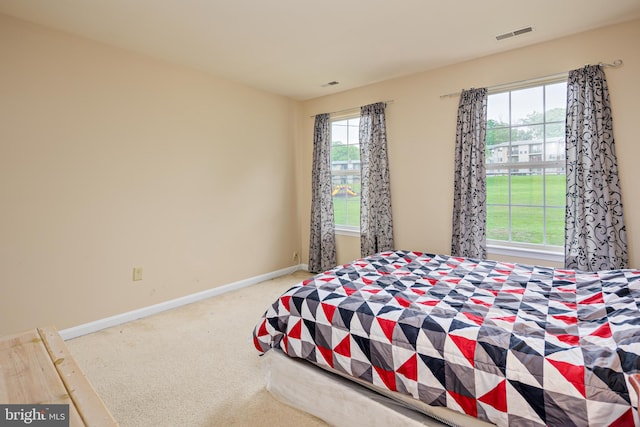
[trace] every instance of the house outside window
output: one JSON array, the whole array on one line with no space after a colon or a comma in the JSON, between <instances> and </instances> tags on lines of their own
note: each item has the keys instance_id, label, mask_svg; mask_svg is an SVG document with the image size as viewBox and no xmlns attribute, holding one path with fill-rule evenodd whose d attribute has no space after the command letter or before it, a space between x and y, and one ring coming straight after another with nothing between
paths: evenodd
<instances>
[{"instance_id":1,"label":"house outside window","mask_svg":"<svg viewBox=\"0 0 640 427\"><path fill-rule=\"evenodd\" d=\"M360 174L359 115L358 116L335 119L331 121L331 160L332 190L334 209L335 228L337 232L359 232L360 224L360 191L361 187Z\"/></svg>"},{"instance_id":2,"label":"house outside window","mask_svg":"<svg viewBox=\"0 0 640 427\"><path fill-rule=\"evenodd\" d=\"M486 155L487 211L487 244L490 252L499 253L501 249L509 254L518 249L540 254L557 254L563 252L566 188L565 149L566 81L562 80L531 87L518 88L489 94L487 112Z\"/></svg>"}]
</instances>

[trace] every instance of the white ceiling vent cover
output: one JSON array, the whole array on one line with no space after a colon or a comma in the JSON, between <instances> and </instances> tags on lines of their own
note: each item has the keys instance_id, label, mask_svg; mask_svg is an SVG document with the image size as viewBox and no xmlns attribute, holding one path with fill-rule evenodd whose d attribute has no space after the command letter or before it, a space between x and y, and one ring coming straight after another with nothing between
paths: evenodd
<instances>
[{"instance_id":1,"label":"white ceiling vent cover","mask_svg":"<svg viewBox=\"0 0 640 427\"><path fill-rule=\"evenodd\" d=\"M509 32L502 34L496 36L496 40L498 40L498 41L513 37L528 33L533 31L533 28L530 26Z\"/></svg>"}]
</instances>

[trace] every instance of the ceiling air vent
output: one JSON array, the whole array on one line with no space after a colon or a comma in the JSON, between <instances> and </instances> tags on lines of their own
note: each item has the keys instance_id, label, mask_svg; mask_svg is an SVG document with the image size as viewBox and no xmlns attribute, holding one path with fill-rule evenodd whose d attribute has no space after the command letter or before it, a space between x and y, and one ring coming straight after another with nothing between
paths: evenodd
<instances>
[{"instance_id":1,"label":"ceiling air vent","mask_svg":"<svg viewBox=\"0 0 640 427\"><path fill-rule=\"evenodd\" d=\"M496 40L498 40L498 41L513 37L528 33L533 31L533 29L531 26L527 27L516 30L502 34L496 36Z\"/></svg>"}]
</instances>

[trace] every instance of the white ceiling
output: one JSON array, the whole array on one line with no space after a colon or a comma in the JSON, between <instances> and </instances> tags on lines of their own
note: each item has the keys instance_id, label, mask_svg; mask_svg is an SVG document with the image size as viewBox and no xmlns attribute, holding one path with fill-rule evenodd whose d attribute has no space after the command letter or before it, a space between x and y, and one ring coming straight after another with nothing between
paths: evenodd
<instances>
[{"instance_id":1,"label":"white ceiling","mask_svg":"<svg viewBox=\"0 0 640 427\"><path fill-rule=\"evenodd\" d=\"M384 80L423 71L640 17L640 0L456 0L194 0L0 0L0 12L110 44L209 72L218 76L299 100L309 99ZM497 42L494 36L531 25L534 32ZM335 79L340 85L328 87L322 85Z\"/></svg>"}]
</instances>

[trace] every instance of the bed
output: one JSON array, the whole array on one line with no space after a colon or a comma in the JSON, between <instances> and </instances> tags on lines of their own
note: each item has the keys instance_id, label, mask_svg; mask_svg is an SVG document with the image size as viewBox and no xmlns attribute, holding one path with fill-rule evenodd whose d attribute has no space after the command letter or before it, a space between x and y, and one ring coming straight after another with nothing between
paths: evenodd
<instances>
[{"instance_id":1,"label":"bed","mask_svg":"<svg viewBox=\"0 0 640 427\"><path fill-rule=\"evenodd\" d=\"M283 363L337 376L341 382L346 378L410 407L450 425L472 425L481 424L537 426L626 426L639 425L637 382L640 365L640 269L585 272L408 251L389 251L353 261L305 280L281 295L257 322L253 334L253 342L260 355L284 354ZM306 373L300 373L282 387L300 401L309 401L305 409L323 406L312 394L295 392L307 380ZM323 415L333 411L329 407L313 413L335 425L340 424ZM350 408L361 414L370 412L366 408ZM373 406L380 406L378 399L369 399Z\"/></svg>"}]
</instances>

